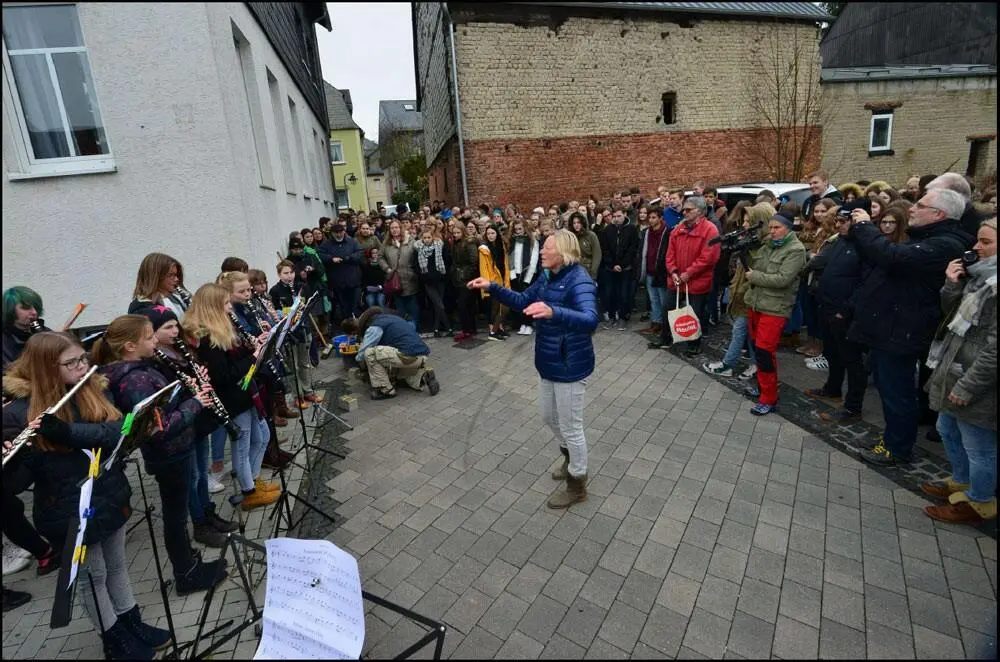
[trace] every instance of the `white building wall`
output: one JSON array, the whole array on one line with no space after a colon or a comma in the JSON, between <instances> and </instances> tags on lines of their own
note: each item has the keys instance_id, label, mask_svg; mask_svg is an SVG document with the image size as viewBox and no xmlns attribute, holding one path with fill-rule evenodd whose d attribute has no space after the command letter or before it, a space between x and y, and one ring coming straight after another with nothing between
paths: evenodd
<instances>
[{"instance_id":1,"label":"white building wall","mask_svg":"<svg viewBox=\"0 0 1000 662\"><path fill-rule=\"evenodd\" d=\"M243 3L84 3L77 6L104 124L117 172L11 181L6 173L17 170L9 108L4 108L2 180L3 236L3 288L27 284L43 296L49 321L59 325L78 301L90 304L77 325L102 324L127 310L140 261L148 252L168 252L184 265L186 286L191 290L215 278L222 260L228 255L240 256L272 277L276 250L284 253L289 232L331 215L332 189L328 175L317 198L307 199L302 192L317 193L306 182L301 154L314 155L308 166L316 172L328 172L315 147L308 149L313 129L325 140L325 132L258 25ZM234 22L250 44L273 182L271 188L262 188L232 27ZM301 130L300 144L292 150L296 195L286 194L278 141L293 136L290 128L276 126L264 67L276 77L285 106L281 115L288 125L287 98L296 102Z\"/></svg>"}]
</instances>

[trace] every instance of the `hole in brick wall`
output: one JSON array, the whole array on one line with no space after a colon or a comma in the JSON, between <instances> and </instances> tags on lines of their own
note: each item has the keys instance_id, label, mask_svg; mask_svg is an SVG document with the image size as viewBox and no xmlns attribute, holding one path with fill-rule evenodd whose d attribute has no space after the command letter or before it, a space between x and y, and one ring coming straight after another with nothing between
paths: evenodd
<instances>
[{"instance_id":1,"label":"hole in brick wall","mask_svg":"<svg viewBox=\"0 0 1000 662\"><path fill-rule=\"evenodd\" d=\"M627 29L623 29L622 31L621 29L620 35L623 39L625 37L628 32L628 30Z\"/></svg>"},{"instance_id":2,"label":"hole in brick wall","mask_svg":"<svg viewBox=\"0 0 1000 662\"><path fill-rule=\"evenodd\" d=\"M551 140L545 140L543 143L543 147L546 148L551 148L552 142L551 144Z\"/></svg>"},{"instance_id":3,"label":"hole in brick wall","mask_svg":"<svg viewBox=\"0 0 1000 662\"><path fill-rule=\"evenodd\" d=\"M689 29L694 27L694 23L689 20L685 20L678 23L679 27L686 29Z\"/></svg>"},{"instance_id":4,"label":"hole in brick wall","mask_svg":"<svg viewBox=\"0 0 1000 662\"><path fill-rule=\"evenodd\" d=\"M661 39L664 39L669 36L670 33L667 31L663 31L665 32L661 32L660 35Z\"/></svg>"},{"instance_id":5,"label":"hole in brick wall","mask_svg":"<svg viewBox=\"0 0 1000 662\"><path fill-rule=\"evenodd\" d=\"M504 146L504 150L505 152L509 152L510 150L510 145L508 144Z\"/></svg>"},{"instance_id":6,"label":"hole in brick wall","mask_svg":"<svg viewBox=\"0 0 1000 662\"><path fill-rule=\"evenodd\" d=\"M661 117L657 120L661 119L665 125L674 124L676 121L676 107L677 97L676 92L664 92L661 98L662 105L661 108Z\"/></svg>"},{"instance_id":7,"label":"hole in brick wall","mask_svg":"<svg viewBox=\"0 0 1000 662\"><path fill-rule=\"evenodd\" d=\"M595 143L597 147L602 147L603 145L603 141L599 140Z\"/></svg>"}]
</instances>

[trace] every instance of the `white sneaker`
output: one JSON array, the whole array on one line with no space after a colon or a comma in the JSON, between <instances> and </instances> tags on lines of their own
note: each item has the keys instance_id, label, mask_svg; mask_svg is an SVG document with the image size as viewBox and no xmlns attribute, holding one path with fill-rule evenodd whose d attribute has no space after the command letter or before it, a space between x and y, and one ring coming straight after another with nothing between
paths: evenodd
<instances>
[{"instance_id":1,"label":"white sneaker","mask_svg":"<svg viewBox=\"0 0 1000 662\"><path fill-rule=\"evenodd\" d=\"M527 335L526 330L526 325L521 325L517 333L519 335Z\"/></svg>"},{"instance_id":2,"label":"white sneaker","mask_svg":"<svg viewBox=\"0 0 1000 662\"><path fill-rule=\"evenodd\" d=\"M738 375L738 379L744 381L748 381L756 377L757 371L757 366L754 364L749 367Z\"/></svg>"},{"instance_id":3,"label":"white sneaker","mask_svg":"<svg viewBox=\"0 0 1000 662\"><path fill-rule=\"evenodd\" d=\"M215 494L225 490L224 484L217 479L213 473L209 473L207 478L208 490L211 494Z\"/></svg>"},{"instance_id":4,"label":"white sneaker","mask_svg":"<svg viewBox=\"0 0 1000 662\"><path fill-rule=\"evenodd\" d=\"M806 359L805 364L807 368L818 371L827 371L829 368L829 364L827 360L822 354L816 357Z\"/></svg>"},{"instance_id":5,"label":"white sneaker","mask_svg":"<svg viewBox=\"0 0 1000 662\"><path fill-rule=\"evenodd\" d=\"M21 554L22 550L12 543L10 544L4 544L3 548L2 571L2 575L5 576L19 572L31 565L30 554L26 557Z\"/></svg>"},{"instance_id":6,"label":"white sneaker","mask_svg":"<svg viewBox=\"0 0 1000 662\"><path fill-rule=\"evenodd\" d=\"M525 328L525 332L524 335L529 336L533 334L533 329L530 325L525 325L524 330Z\"/></svg>"},{"instance_id":7,"label":"white sneaker","mask_svg":"<svg viewBox=\"0 0 1000 662\"><path fill-rule=\"evenodd\" d=\"M718 376L729 377L733 377L733 372L731 368L725 366L723 362L719 361L708 363L702 365L703 370L710 374Z\"/></svg>"}]
</instances>

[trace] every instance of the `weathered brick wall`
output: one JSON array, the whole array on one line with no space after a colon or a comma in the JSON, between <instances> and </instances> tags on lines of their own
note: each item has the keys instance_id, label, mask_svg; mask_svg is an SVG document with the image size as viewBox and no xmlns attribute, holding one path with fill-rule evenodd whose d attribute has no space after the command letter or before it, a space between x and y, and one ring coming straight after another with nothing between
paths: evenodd
<instances>
[{"instance_id":1,"label":"weathered brick wall","mask_svg":"<svg viewBox=\"0 0 1000 662\"><path fill-rule=\"evenodd\" d=\"M597 195L599 199L609 199L614 192L638 185L647 198L653 196L658 185L689 187L698 180L716 184L763 181L768 180L766 167L755 156L751 145L772 140L774 135L760 129L725 130L672 133L623 134L547 139L479 140L467 142L465 148L470 204L515 202L523 208ZM807 172L819 164L819 138L806 158Z\"/></svg>"},{"instance_id":2,"label":"weathered brick wall","mask_svg":"<svg viewBox=\"0 0 1000 662\"><path fill-rule=\"evenodd\" d=\"M463 203L462 196L459 151L456 137L452 137L445 144L428 170L428 187L430 200L443 200L450 205Z\"/></svg>"},{"instance_id":3,"label":"weathered brick wall","mask_svg":"<svg viewBox=\"0 0 1000 662\"><path fill-rule=\"evenodd\" d=\"M417 82L421 104L420 108L424 122L423 147L428 167L432 164L443 146L455 133L451 87L451 69L449 35L445 23L440 2L419 2L414 5L416 16L417 69L420 73Z\"/></svg>"},{"instance_id":4,"label":"weathered brick wall","mask_svg":"<svg viewBox=\"0 0 1000 662\"><path fill-rule=\"evenodd\" d=\"M822 163L835 183L860 179L882 180L901 187L912 174L940 173L949 170L965 174L971 145L966 138L971 135L997 134L997 77L967 77L895 81L827 82L822 85L823 98L831 113L824 123ZM865 103L902 102L894 111L891 142L894 156L868 156L872 110L865 109ZM995 139L990 144L989 166L995 170L997 166L997 143Z\"/></svg>"},{"instance_id":5,"label":"weathered brick wall","mask_svg":"<svg viewBox=\"0 0 1000 662\"><path fill-rule=\"evenodd\" d=\"M814 90L819 78L818 30L810 24L700 18L647 12L619 18L567 16L552 21L543 7L520 8L522 18L484 22L482 12L454 9L463 133L466 140L545 138L615 134L678 133L701 130L738 129L761 125L744 98L748 84L755 84L751 70L776 46L786 64L797 49L803 68L810 71ZM662 93L672 91L677 93L677 123L666 126L660 121ZM810 84L803 78L800 93Z\"/></svg>"}]
</instances>

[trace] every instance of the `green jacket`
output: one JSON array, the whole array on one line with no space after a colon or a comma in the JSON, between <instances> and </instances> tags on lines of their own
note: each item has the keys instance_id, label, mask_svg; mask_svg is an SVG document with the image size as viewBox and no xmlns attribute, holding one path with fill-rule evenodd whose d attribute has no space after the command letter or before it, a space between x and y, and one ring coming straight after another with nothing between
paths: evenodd
<instances>
[{"instance_id":1,"label":"green jacket","mask_svg":"<svg viewBox=\"0 0 1000 662\"><path fill-rule=\"evenodd\" d=\"M798 291L800 274L807 260L807 250L794 233L789 233L784 243L776 249L769 240L760 248L753 262L753 267L747 278L751 286L744 297L747 307L757 312L780 317L787 317L791 314Z\"/></svg>"},{"instance_id":2,"label":"green jacket","mask_svg":"<svg viewBox=\"0 0 1000 662\"><path fill-rule=\"evenodd\" d=\"M592 279L596 281L602 258L602 251L598 237L591 229L586 229L577 235L581 251L580 263L590 275Z\"/></svg>"},{"instance_id":3,"label":"green jacket","mask_svg":"<svg viewBox=\"0 0 1000 662\"><path fill-rule=\"evenodd\" d=\"M952 349L945 354L927 382L925 389L929 395L929 405L933 410L952 415L962 422L997 431L997 299L995 293L985 300L980 317L980 324L969 328L965 335L952 344ZM956 283L946 280L941 292L942 307L946 316L941 323L943 327L950 323L963 296L964 283ZM969 402L964 406L955 406L948 398L949 392ZM945 327L944 334L952 334Z\"/></svg>"},{"instance_id":4,"label":"green jacket","mask_svg":"<svg viewBox=\"0 0 1000 662\"><path fill-rule=\"evenodd\" d=\"M744 298L749 288L750 283L746 278L746 271L740 261L737 259L730 285L730 302L726 312L733 318L747 316L747 306ZM762 244L768 241L766 228L768 220L773 213L773 208L767 203L759 203L748 208L747 212L751 226L761 223L762 227L759 233ZM752 265L759 249L750 252L750 258L748 262Z\"/></svg>"}]
</instances>

